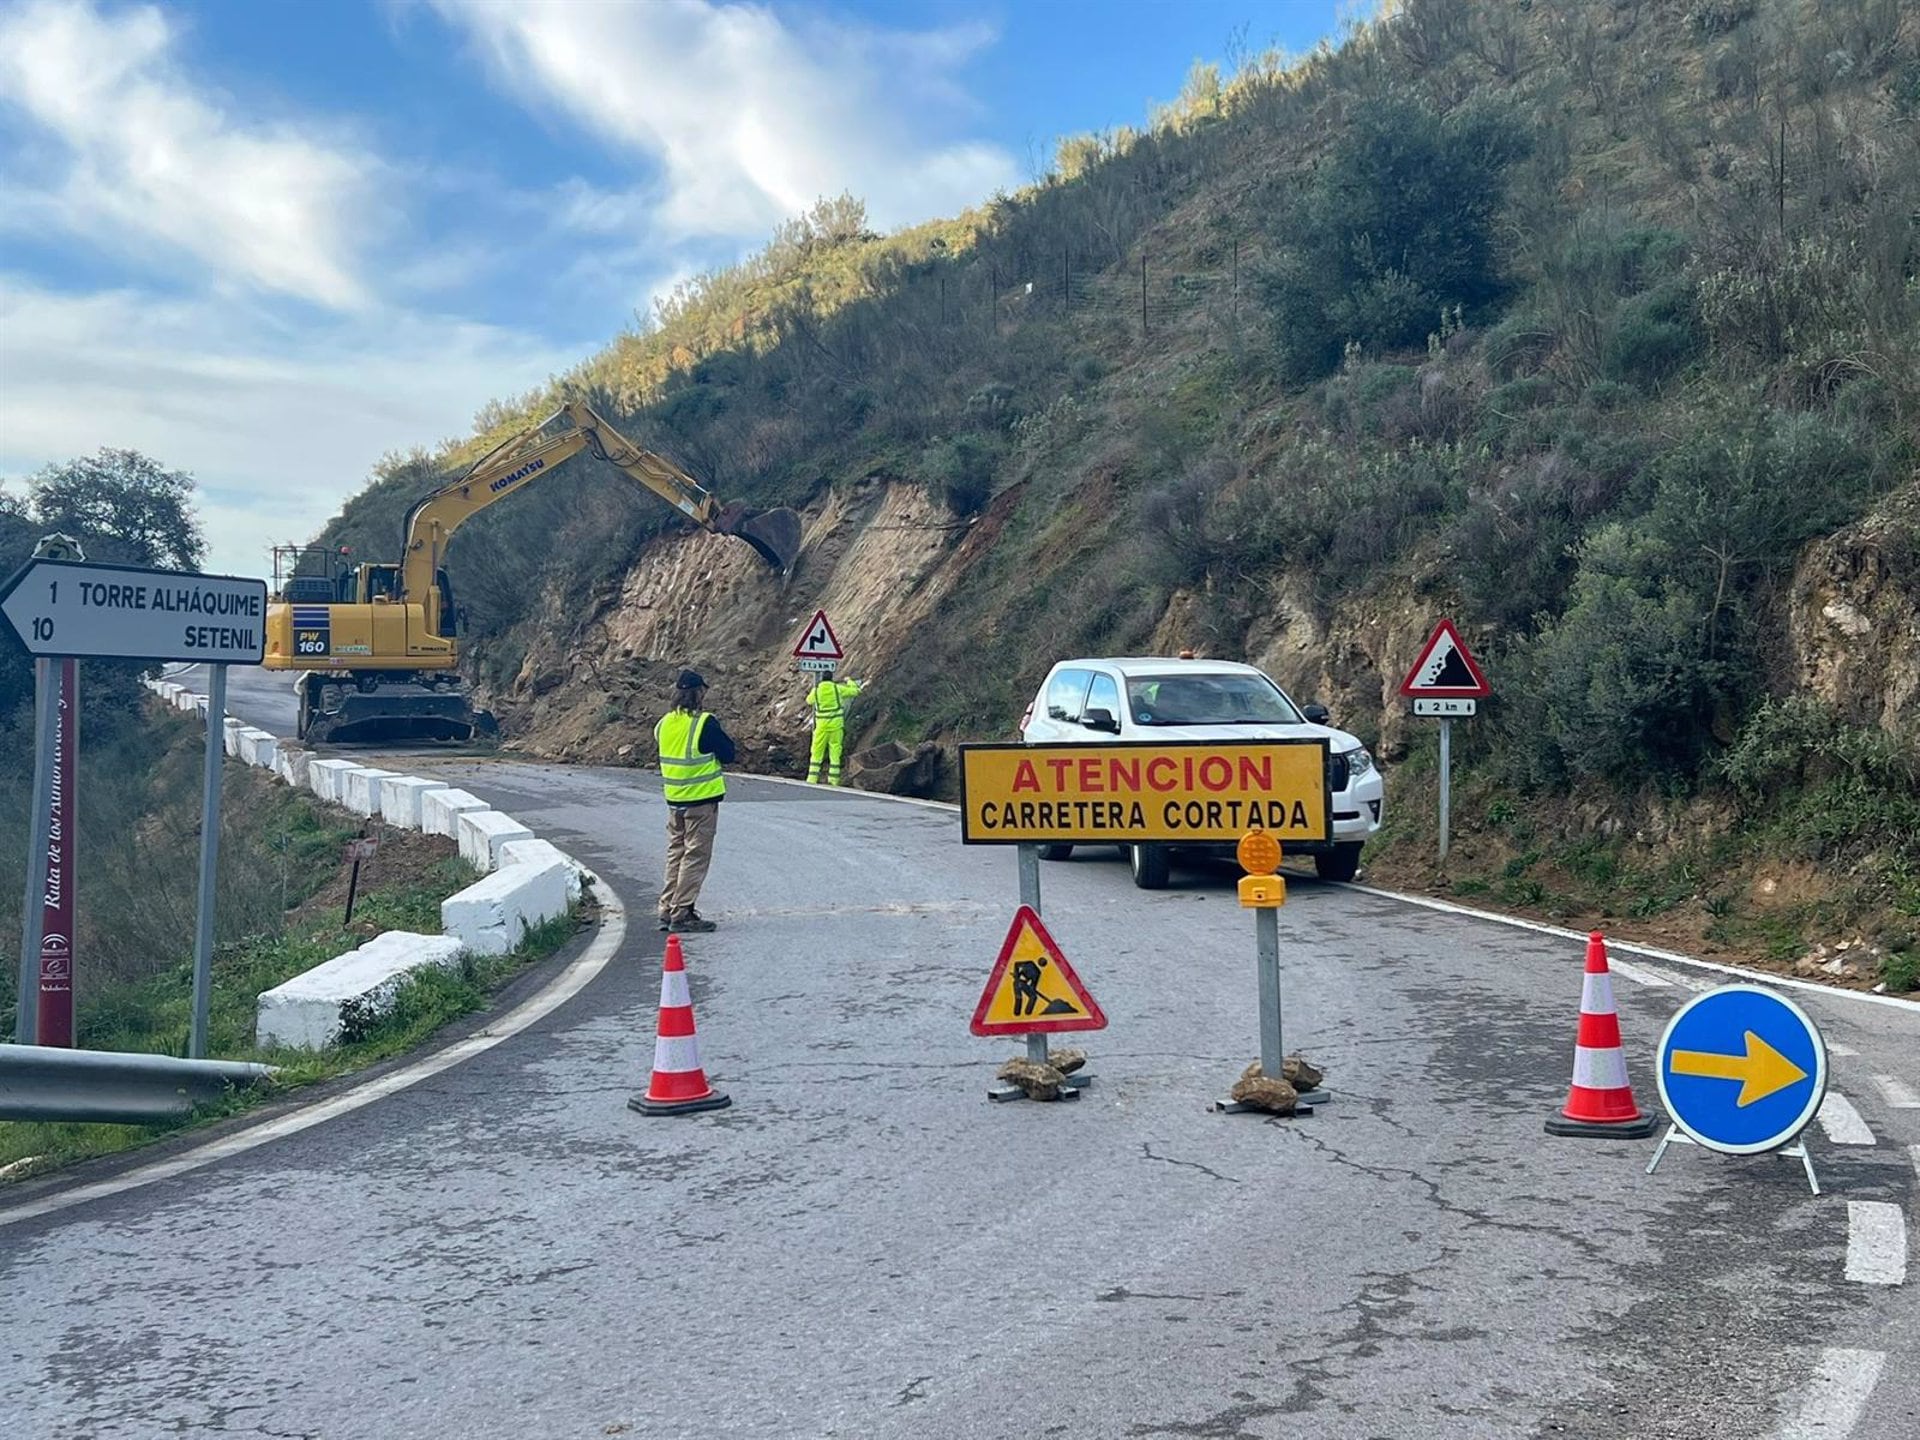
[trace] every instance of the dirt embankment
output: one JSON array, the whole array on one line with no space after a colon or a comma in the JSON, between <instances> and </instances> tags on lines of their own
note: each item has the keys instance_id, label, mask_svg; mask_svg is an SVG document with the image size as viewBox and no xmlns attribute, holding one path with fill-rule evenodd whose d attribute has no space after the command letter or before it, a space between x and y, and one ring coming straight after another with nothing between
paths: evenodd
<instances>
[{"instance_id":1,"label":"dirt embankment","mask_svg":"<svg viewBox=\"0 0 1920 1440\"><path fill-rule=\"evenodd\" d=\"M539 637L506 691L488 697L515 747L559 759L591 763L651 763L651 727L681 667L697 668L711 683L710 705L744 748L741 769L798 774L804 769L808 740L801 700L809 683L789 654L814 609L826 609L847 658L840 674L872 684L871 696L855 709L848 744L856 749L871 734L884 705L886 671L924 626L935 623L940 606L964 573L968 523L956 521L915 485L876 478L849 492L833 492L807 516L802 556L787 577L774 576L738 542L699 533L666 538L646 548L616 591L602 596L588 620L569 624L559 598L550 603Z\"/></svg>"}]
</instances>

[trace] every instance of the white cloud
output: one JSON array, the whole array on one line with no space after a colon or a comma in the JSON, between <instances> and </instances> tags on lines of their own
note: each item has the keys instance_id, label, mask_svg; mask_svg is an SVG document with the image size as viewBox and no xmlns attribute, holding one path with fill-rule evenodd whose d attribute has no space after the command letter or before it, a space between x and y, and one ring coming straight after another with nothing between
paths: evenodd
<instances>
[{"instance_id":1,"label":"white cloud","mask_svg":"<svg viewBox=\"0 0 1920 1440\"><path fill-rule=\"evenodd\" d=\"M504 93L523 103L534 96L593 134L662 167L656 195L606 196L580 191L571 213L584 228L617 224L642 213L661 239L759 236L827 196L849 191L866 201L873 223L886 229L963 209L1018 181L1014 158L991 143L926 141L935 110L964 111L967 101L950 74L993 38L980 26L917 33L873 30L816 22L794 30L767 8L703 0L655 0L642 4L595 4L566 0L429 0L438 13L472 37Z\"/></svg>"},{"instance_id":2,"label":"white cloud","mask_svg":"<svg viewBox=\"0 0 1920 1440\"><path fill-rule=\"evenodd\" d=\"M369 156L284 128L239 122L181 76L173 58L176 37L165 14L151 7L105 15L83 0L39 0L0 15L0 97L58 143L35 158L46 172L25 185L16 160L8 199L23 195L25 206L6 206L11 226L52 224L81 241L119 247L124 257L149 260L153 242L212 268L218 282L285 294L339 310L364 305L370 297L356 269L366 227L380 207L370 202L375 163Z\"/></svg>"},{"instance_id":3,"label":"white cloud","mask_svg":"<svg viewBox=\"0 0 1920 1440\"><path fill-rule=\"evenodd\" d=\"M472 322L394 312L354 317L291 335L266 312L215 300L171 300L128 289L68 296L0 275L0 474L20 478L43 466L108 446L135 449L199 479L211 571L264 575L270 544L309 538L365 481L381 456L469 432L474 413L490 398L526 392L568 367L578 351Z\"/></svg>"}]
</instances>

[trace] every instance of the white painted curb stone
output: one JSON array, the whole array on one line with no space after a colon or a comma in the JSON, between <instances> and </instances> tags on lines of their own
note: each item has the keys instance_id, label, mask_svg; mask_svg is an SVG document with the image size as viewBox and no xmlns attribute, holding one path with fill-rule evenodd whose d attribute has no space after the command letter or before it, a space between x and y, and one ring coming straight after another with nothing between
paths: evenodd
<instances>
[{"instance_id":1,"label":"white painted curb stone","mask_svg":"<svg viewBox=\"0 0 1920 1440\"><path fill-rule=\"evenodd\" d=\"M488 803L465 791L453 787L424 793L421 797L422 830L427 833L441 835L457 840L457 817L464 812L491 809Z\"/></svg>"},{"instance_id":2,"label":"white painted curb stone","mask_svg":"<svg viewBox=\"0 0 1920 1440\"><path fill-rule=\"evenodd\" d=\"M370 767L357 767L342 773L341 800L345 807L361 817L371 818L380 812L380 785L384 780L395 776L397 772Z\"/></svg>"},{"instance_id":3,"label":"white painted curb stone","mask_svg":"<svg viewBox=\"0 0 1920 1440\"><path fill-rule=\"evenodd\" d=\"M255 1039L261 1045L320 1050L340 1038L343 1005L357 1001L381 1015L404 979L413 972L427 967L454 968L459 964L463 944L451 935L430 936L404 932L385 932L357 949L329 960L258 996Z\"/></svg>"},{"instance_id":4,"label":"white painted curb stone","mask_svg":"<svg viewBox=\"0 0 1920 1440\"><path fill-rule=\"evenodd\" d=\"M461 813L457 818L457 839L463 859L484 875L498 868L500 849L507 842L534 839L532 831L509 815L493 810L478 810Z\"/></svg>"},{"instance_id":5,"label":"white painted curb stone","mask_svg":"<svg viewBox=\"0 0 1920 1440\"><path fill-rule=\"evenodd\" d=\"M519 944L530 927L568 912L571 876L567 864L551 862L543 865L512 865L499 870L443 901L441 911L443 931L479 955L503 955Z\"/></svg>"},{"instance_id":6,"label":"white painted curb stone","mask_svg":"<svg viewBox=\"0 0 1920 1440\"><path fill-rule=\"evenodd\" d=\"M422 801L426 792L450 789L444 782L397 774L380 780L380 812L385 822L400 828L416 831L422 829Z\"/></svg>"}]
</instances>

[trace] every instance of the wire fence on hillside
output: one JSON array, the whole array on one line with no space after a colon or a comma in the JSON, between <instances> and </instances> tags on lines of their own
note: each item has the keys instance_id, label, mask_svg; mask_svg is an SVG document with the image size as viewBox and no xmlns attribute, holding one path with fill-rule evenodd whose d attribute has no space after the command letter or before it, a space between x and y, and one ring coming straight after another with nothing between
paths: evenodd
<instances>
[{"instance_id":1,"label":"wire fence on hillside","mask_svg":"<svg viewBox=\"0 0 1920 1440\"><path fill-rule=\"evenodd\" d=\"M1101 320L1148 337L1196 314L1231 323L1243 318L1259 253L1251 243L1230 240L1221 246L1217 266L1174 265L1142 253L1137 264L1097 266L1070 250L1015 266L983 261L941 270L939 274L909 281L909 290L936 289L934 308L943 326L977 326L990 333L1031 320Z\"/></svg>"}]
</instances>

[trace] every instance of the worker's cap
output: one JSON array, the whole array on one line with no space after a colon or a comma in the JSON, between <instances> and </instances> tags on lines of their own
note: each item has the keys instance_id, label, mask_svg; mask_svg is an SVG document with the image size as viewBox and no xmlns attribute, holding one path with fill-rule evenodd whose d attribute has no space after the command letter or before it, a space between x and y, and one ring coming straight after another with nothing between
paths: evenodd
<instances>
[{"instance_id":1,"label":"worker's cap","mask_svg":"<svg viewBox=\"0 0 1920 1440\"><path fill-rule=\"evenodd\" d=\"M676 681L676 687L683 690L705 688L707 683L699 673L689 668L680 672Z\"/></svg>"}]
</instances>

